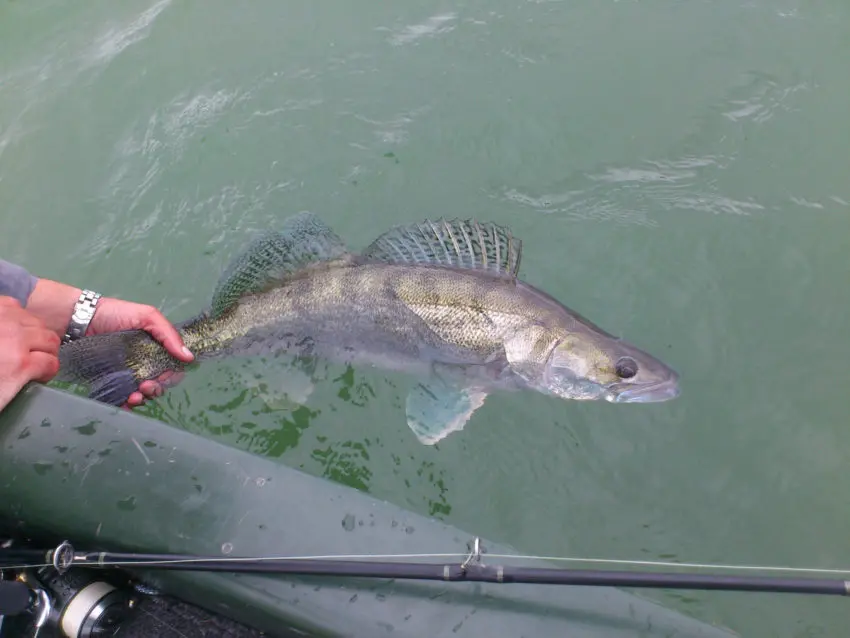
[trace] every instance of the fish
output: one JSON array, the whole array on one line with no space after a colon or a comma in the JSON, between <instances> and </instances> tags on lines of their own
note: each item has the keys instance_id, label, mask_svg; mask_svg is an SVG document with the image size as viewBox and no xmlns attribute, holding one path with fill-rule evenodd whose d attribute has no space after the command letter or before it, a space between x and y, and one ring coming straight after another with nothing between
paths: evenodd
<instances>
[{"instance_id":1,"label":"fish","mask_svg":"<svg viewBox=\"0 0 850 638\"><path fill-rule=\"evenodd\" d=\"M432 445L463 429L491 393L529 390L566 400L602 400L614 403L665 402L679 396L679 374L657 358L596 325L540 289L518 278L523 244L506 226L472 219L428 220L391 227L358 253L350 250L342 239L313 212L299 212L256 238L230 262L216 285L208 308L176 326L196 363L221 357L287 354L408 374L414 379L405 401L406 422L421 444ZM90 399L121 406L141 382L186 367L143 330L130 330L86 337L61 345L59 380L88 384Z\"/></svg>"}]
</instances>

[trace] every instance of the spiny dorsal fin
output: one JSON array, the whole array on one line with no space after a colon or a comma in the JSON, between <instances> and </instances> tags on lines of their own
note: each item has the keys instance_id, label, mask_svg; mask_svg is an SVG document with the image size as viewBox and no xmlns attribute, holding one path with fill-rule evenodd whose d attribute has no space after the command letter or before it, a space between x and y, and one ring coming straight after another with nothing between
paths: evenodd
<instances>
[{"instance_id":1,"label":"spiny dorsal fin","mask_svg":"<svg viewBox=\"0 0 850 638\"><path fill-rule=\"evenodd\" d=\"M213 296L210 313L212 317L217 317L243 295L261 291L271 284L282 280L309 265L338 258L348 253L345 243L313 213L303 212L286 219L279 231L270 231L258 237L232 261L220 279Z\"/></svg>"},{"instance_id":2,"label":"spiny dorsal fin","mask_svg":"<svg viewBox=\"0 0 850 638\"><path fill-rule=\"evenodd\" d=\"M394 228L379 236L363 251L363 256L373 260L396 263L429 264L490 271L516 277L520 267L522 242L511 234L508 228L490 222L480 223L474 220L440 220L434 221L430 220Z\"/></svg>"}]
</instances>

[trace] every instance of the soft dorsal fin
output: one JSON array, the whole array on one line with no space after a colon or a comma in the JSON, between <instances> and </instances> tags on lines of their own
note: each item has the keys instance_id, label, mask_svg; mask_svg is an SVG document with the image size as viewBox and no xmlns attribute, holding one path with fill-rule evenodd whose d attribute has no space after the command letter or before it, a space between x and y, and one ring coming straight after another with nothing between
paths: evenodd
<instances>
[{"instance_id":1,"label":"soft dorsal fin","mask_svg":"<svg viewBox=\"0 0 850 638\"><path fill-rule=\"evenodd\" d=\"M520 267L522 242L511 234L508 228L490 222L480 223L474 220L442 220L427 221L396 227L381 235L368 246L362 254L366 258L385 262L440 265L490 271L516 277Z\"/></svg>"},{"instance_id":2,"label":"soft dorsal fin","mask_svg":"<svg viewBox=\"0 0 850 638\"><path fill-rule=\"evenodd\" d=\"M348 252L345 244L331 229L314 214L307 212L301 212L285 220L279 231L270 231L256 238L231 262L221 277L213 295L210 313L212 317L217 317L243 295L261 291L274 282L280 281L311 264L340 258Z\"/></svg>"}]
</instances>

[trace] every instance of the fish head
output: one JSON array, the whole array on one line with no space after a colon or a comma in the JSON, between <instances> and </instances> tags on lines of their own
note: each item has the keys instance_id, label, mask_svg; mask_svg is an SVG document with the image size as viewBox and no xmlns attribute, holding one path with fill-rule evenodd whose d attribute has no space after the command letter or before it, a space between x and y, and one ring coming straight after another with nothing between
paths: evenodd
<instances>
[{"instance_id":1,"label":"fish head","mask_svg":"<svg viewBox=\"0 0 850 638\"><path fill-rule=\"evenodd\" d=\"M545 370L545 383L547 391L563 398L593 400L603 399L615 403L643 403L667 401L679 395L679 374L658 359L626 342L606 335L575 335L563 339L552 350Z\"/></svg>"}]
</instances>

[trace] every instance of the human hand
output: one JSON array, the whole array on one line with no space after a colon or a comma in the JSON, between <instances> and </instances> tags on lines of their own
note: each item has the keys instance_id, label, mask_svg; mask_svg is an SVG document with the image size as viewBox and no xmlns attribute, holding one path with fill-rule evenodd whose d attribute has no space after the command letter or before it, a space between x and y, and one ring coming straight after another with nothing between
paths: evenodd
<instances>
[{"instance_id":1,"label":"human hand","mask_svg":"<svg viewBox=\"0 0 850 638\"><path fill-rule=\"evenodd\" d=\"M23 308L17 300L6 296L0 296L0 411L8 404L29 381L36 381L46 383L56 375L59 369L58 351L60 344L60 338L54 331L50 330L40 318Z\"/></svg>"},{"instance_id":2,"label":"human hand","mask_svg":"<svg viewBox=\"0 0 850 638\"><path fill-rule=\"evenodd\" d=\"M94 316L87 330L86 335L102 334L119 331L139 329L147 332L156 340L161 343L172 356L187 363L192 361L194 357L184 344L177 330L156 307L103 296L98 303ZM183 373L168 371L153 380L144 381L140 384L139 391L131 394L124 407L131 408L143 404L146 398L160 397L165 389L179 383L183 377Z\"/></svg>"}]
</instances>

